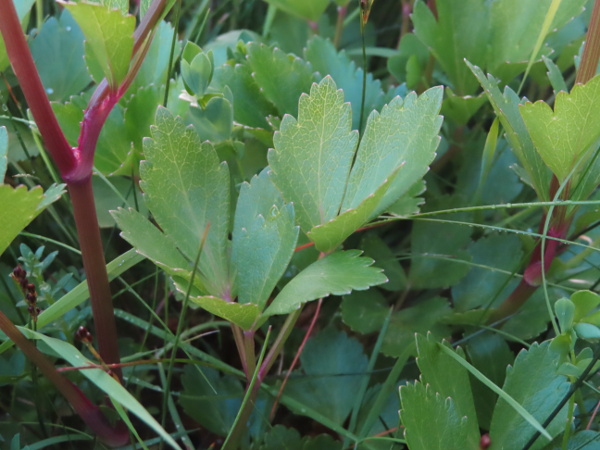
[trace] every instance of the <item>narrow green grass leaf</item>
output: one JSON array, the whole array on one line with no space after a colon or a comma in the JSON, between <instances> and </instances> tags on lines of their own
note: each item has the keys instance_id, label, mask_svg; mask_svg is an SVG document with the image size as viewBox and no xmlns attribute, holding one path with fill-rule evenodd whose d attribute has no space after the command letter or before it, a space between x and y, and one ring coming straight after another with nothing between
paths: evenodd
<instances>
[{"instance_id":1,"label":"narrow green grass leaf","mask_svg":"<svg viewBox=\"0 0 600 450\"><path fill-rule=\"evenodd\" d=\"M180 448L173 439L148 412L121 384L109 375L102 369L87 369L80 372L100 389L112 398L112 400L120 404L135 415L149 426L158 434L173 448L178 449ZM43 334L22 327L18 327L28 338L41 340L70 364L75 367L83 367L95 365L73 346L65 341L49 337Z\"/></svg>"},{"instance_id":2,"label":"narrow green grass leaf","mask_svg":"<svg viewBox=\"0 0 600 450\"><path fill-rule=\"evenodd\" d=\"M4 127L0 127L0 180L4 180L6 172L7 166L8 137L7 129L3 126Z\"/></svg>"},{"instance_id":3,"label":"narrow green grass leaf","mask_svg":"<svg viewBox=\"0 0 600 450\"><path fill-rule=\"evenodd\" d=\"M388 280L379 268L371 267L374 261L366 257L360 257L361 252L357 250L349 250L332 253L310 265L291 280L280 292L263 314L266 317L277 314L288 314L294 311L306 302L331 295L342 295L347 294L354 290L364 290L372 286L384 283Z\"/></svg>"},{"instance_id":4,"label":"narrow green grass leaf","mask_svg":"<svg viewBox=\"0 0 600 450\"><path fill-rule=\"evenodd\" d=\"M144 141L145 159L140 166L141 186L145 194L146 203L159 225L190 261L194 260L196 251L207 228L208 234L199 263L201 273L206 281L206 287L208 294L220 296L229 292L228 249L230 185L229 180L229 173L226 163L221 163L213 146L209 142L202 143L193 128L186 128L180 118L174 117L167 109L159 108L156 115L156 125L151 128L152 138Z\"/></svg>"},{"instance_id":5,"label":"narrow green grass leaf","mask_svg":"<svg viewBox=\"0 0 600 450\"><path fill-rule=\"evenodd\" d=\"M437 450L456 449L475 450L480 448L478 441L474 446L470 437L472 427L466 417L462 417L451 397L446 397L438 393L429 385L419 382L400 387L401 408L400 413L401 422L405 429L404 434L408 447L412 450Z\"/></svg>"},{"instance_id":6,"label":"narrow green grass leaf","mask_svg":"<svg viewBox=\"0 0 600 450\"><path fill-rule=\"evenodd\" d=\"M262 310L268 298L286 269L294 252L299 230L294 221L294 210L292 204L285 204L270 178L267 170L263 170L260 175L253 178L250 184L244 183L241 188L235 215L232 243L232 271L236 278L238 299L240 303L254 303Z\"/></svg>"},{"instance_id":7,"label":"narrow green grass leaf","mask_svg":"<svg viewBox=\"0 0 600 450\"><path fill-rule=\"evenodd\" d=\"M344 103L343 92L337 89L332 77L326 77L318 84L313 84L309 95L304 94L300 97L298 109L298 120L288 114L284 117L280 129L274 136L274 149L269 151L268 157L275 185L280 189L285 200L294 203L297 221L305 232L336 217L339 212L358 139L358 133L351 130L351 109L349 104Z\"/></svg>"},{"instance_id":8,"label":"narrow green grass leaf","mask_svg":"<svg viewBox=\"0 0 600 450\"><path fill-rule=\"evenodd\" d=\"M520 107L521 114L537 150L544 161L562 182L580 159L591 156L592 151L596 149L600 135L600 129L597 125L600 121L600 76L596 76L585 85L576 85L570 93L560 92L556 95L554 110L544 102L528 103Z\"/></svg>"},{"instance_id":9,"label":"narrow green grass leaf","mask_svg":"<svg viewBox=\"0 0 600 450\"><path fill-rule=\"evenodd\" d=\"M496 385L478 370L450 349L440 344L438 344L442 351L463 366L477 379L493 391L497 393L501 399L509 405L524 421L537 430L550 441L552 437L542 426L539 420L530 413L516 400L501 388ZM500 424L507 433L514 436L514 430L504 424ZM538 389L537 376L530 376L530 382L533 382Z\"/></svg>"},{"instance_id":10,"label":"narrow green grass leaf","mask_svg":"<svg viewBox=\"0 0 600 450\"><path fill-rule=\"evenodd\" d=\"M133 49L133 34L135 27L135 17L130 15L124 16L121 11L109 9L104 5L85 3L60 3L69 11L80 26L86 38L86 57L88 64L94 67L99 67L102 72L103 77L107 78L110 86L116 89L124 79L128 71ZM93 73L96 82L100 81L98 74Z\"/></svg>"}]
</instances>

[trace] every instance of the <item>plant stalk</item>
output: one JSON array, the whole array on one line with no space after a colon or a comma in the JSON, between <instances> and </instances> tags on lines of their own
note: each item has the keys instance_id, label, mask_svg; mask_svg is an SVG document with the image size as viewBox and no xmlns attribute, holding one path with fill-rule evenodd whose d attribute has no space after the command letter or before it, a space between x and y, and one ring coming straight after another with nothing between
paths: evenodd
<instances>
[{"instance_id":1,"label":"plant stalk","mask_svg":"<svg viewBox=\"0 0 600 450\"><path fill-rule=\"evenodd\" d=\"M600 58L600 0L596 0L593 7L583 52L578 72L577 73L575 83L585 84L592 78L595 76Z\"/></svg>"},{"instance_id":2,"label":"plant stalk","mask_svg":"<svg viewBox=\"0 0 600 450\"><path fill-rule=\"evenodd\" d=\"M73 210L82 256L84 269L86 274L90 295L95 328L98 342L99 352L106 364L115 364L120 362L118 347L116 325L104 255L94 202L91 176L82 182L76 183L68 183L68 188L73 206ZM116 368L115 372L121 380L122 373L120 368Z\"/></svg>"},{"instance_id":3,"label":"plant stalk","mask_svg":"<svg viewBox=\"0 0 600 450\"><path fill-rule=\"evenodd\" d=\"M109 424L107 419L96 405L92 404L88 398L72 383L63 375L56 370L52 362L47 359L16 327L0 310L0 329L14 342L30 361L34 363L39 369L54 385L68 401L82 419L102 441L111 446L123 446L129 441L129 434L123 422L118 422L114 427Z\"/></svg>"}]
</instances>

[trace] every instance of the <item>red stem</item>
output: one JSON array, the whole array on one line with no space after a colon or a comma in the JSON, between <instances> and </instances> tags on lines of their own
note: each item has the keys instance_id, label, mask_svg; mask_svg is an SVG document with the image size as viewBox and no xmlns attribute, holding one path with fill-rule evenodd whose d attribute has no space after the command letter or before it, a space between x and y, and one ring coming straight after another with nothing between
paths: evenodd
<instances>
[{"instance_id":1,"label":"red stem","mask_svg":"<svg viewBox=\"0 0 600 450\"><path fill-rule=\"evenodd\" d=\"M0 0L0 31L3 36L8 56L38 128L43 138L47 148L63 176L70 174L78 165L78 156L69 145L60 127L52 109L30 52L12 0Z\"/></svg>"},{"instance_id":2,"label":"red stem","mask_svg":"<svg viewBox=\"0 0 600 450\"><path fill-rule=\"evenodd\" d=\"M579 69L576 76L576 83L580 83L585 84L595 75L600 57L600 0L596 0L591 15L588 31Z\"/></svg>"},{"instance_id":3,"label":"red stem","mask_svg":"<svg viewBox=\"0 0 600 450\"><path fill-rule=\"evenodd\" d=\"M16 327L0 310L0 328L38 368L54 385L69 402L80 417L100 439L108 445L115 447L125 445L129 440L128 432L123 422L118 422L113 428L99 408L95 405L72 383L64 376L56 370L52 362L47 359Z\"/></svg>"}]
</instances>

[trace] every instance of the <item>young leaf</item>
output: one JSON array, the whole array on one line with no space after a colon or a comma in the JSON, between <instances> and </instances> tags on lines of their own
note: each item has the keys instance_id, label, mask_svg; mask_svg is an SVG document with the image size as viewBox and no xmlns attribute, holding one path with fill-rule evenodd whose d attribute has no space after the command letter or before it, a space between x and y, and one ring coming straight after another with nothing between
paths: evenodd
<instances>
[{"instance_id":1,"label":"young leaf","mask_svg":"<svg viewBox=\"0 0 600 450\"><path fill-rule=\"evenodd\" d=\"M520 107L521 113L535 147L548 167L553 171L560 181L564 180L575 165L582 158L588 158L597 147L597 142L600 136L600 130L597 125L600 121L600 76L596 76L585 85L576 85L570 93L560 91L556 96L554 110L547 104L541 101L534 103L528 103Z\"/></svg>"},{"instance_id":2,"label":"young leaf","mask_svg":"<svg viewBox=\"0 0 600 450\"><path fill-rule=\"evenodd\" d=\"M279 193L271 181L267 170L263 170L260 175L253 178L250 184L244 183L241 188L235 216L232 240L232 271L236 278L239 303L254 303L262 310L268 298L286 269L294 251L299 231L294 221L294 210L292 204L284 204Z\"/></svg>"},{"instance_id":3,"label":"young leaf","mask_svg":"<svg viewBox=\"0 0 600 450\"><path fill-rule=\"evenodd\" d=\"M332 253L312 264L297 275L284 287L262 315L266 317L277 314L288 314L299 308L303 303L333 294L338 295L348 294L353 290L364 290L372 286L384 283L388 280L379 268L371 267L374 261L369 258L359 256L361 252L357 250L349 250Z\"/></svg>"},{"instance_id":4,"label":"young leaf","mask_svg":"<svg viewBox=\"0 0 600 450\"><path fill-rule=\"evenodd\" d=\"M401 408L400 413L401 422L405 429L404 435L410 450L419 450L470 449L474 450L479 449L479 441L474 446L470 438L472 427L467 418L462 416L456 408L454 400L450 397L446 397L435 392L433 388L420 382L409 384L400 387Z\"/></svg>"},{"instance_id":5,"label":"young leaf","mask_svg":"<svg viewBox=\"0 0 600 450\"><path fill-rule=\"evenodd\" d=\"M549 349L549 340L541 344L534 343L528 351L523 350L518 354L513 367L508 367L506 379L502 390L514 399L536 419L540 422L545 421L549 414L562 399L569 389L569 383L565 377L557 374L558 354ZM493 450L505 448L522 448L535 431L531 424L500 397L494 411L490 429L490 434ZM564 431L564 426L567 415L566 405L545 430L553 437ZM547 444L547 440L542 437L535 443L533 448L542 448Z\"/></svg>"},{"instance_id":6,"label":"young leaf","mask_svg":"<svg viewBox=\"0 0 600 450\"><path fill-rule=\"evenodd\" d=\"M298 109L298 120L288 114L284 117L280 129L274 136L274 149L270 150L268 156L273 175L273 181L281 191L285 200L294 203L297 221L305 232L336 217L339 211L346 187L346 183L358 140L358 133L351 130L351 109L349 104L343 102L343 92L336 89L336 85L330 77L326 77L318 84L313 84L309 95L304 94L300 97Z\"/></svg>"},{"instance_id":7,"label":"young leaf","mask_svg":"<svg viewBox=\"0 0 600 450\"><path fill-rule=\"evenodd\" d=\"M479 441L479 434L477 417L470 385L469 375L466 369L451 358L441 352L438 345L429 333L426 337L417 333L416 338L418 356L417 361L421 374L422 382L444 398L449 398L453 400L456 413L462 418L464 430L465 448L477 448ZM464 358L462 351L456 352ZM442 345L449 347L444 341Z\"/></svg>"},{"instance_id":8,"label":"young leaf","mask_svg":"<svg viewBox=\"0 0 600 450\"><path fill-rule=\"evenodd\" d=\"M228 254L229 208L230 194L229 173L226 163L220 163L214 147L208 142L202 143L193 129L185 127L181 119L173 117L169 111L160 107L156 115L156 125L151 128L152 138L145 140L144 145L146 160L141 163L140 174L142 179L141 186L145 194L146 204L165 233L170 236L186 257L191 261L195 259L202 239L208 228L206 241L202 249L199 266L206 280L208 293L218 296L227 296L229 292Z\"/></svg>"},{"instance_id":9,"label":"young leaf","mask_svg":"<svg viewBox=\"0 0 600 450\"><path fill-rule=\"evenodd\" d=\"M303 92L307 92L314 78L312 69L308 63L292 54L285 54L282 50L257 43L248 43L247 48L247 58L255 80L266 98L276 106L281 116L286 113L297 116L298 112L298 99Z\"/></svg>"},{"instance_id":10,"label":"young leaf","mask_svg":"<svg viewBox=\"0 0 600 450\"><path fill-rule=\"evenodd\" d=\"M130 15L124 16L120 10L112 10L102 5L86 3L60 3L71 13L81 28L86 38L86 59L95 66L100 66L103 77L107 78L110 86L115 90L124 79L128 71L133 49L133 32L135 28L135 17ZM97 82L101 81L98 74L94 74Z\"/></svg>"}]
</instances>

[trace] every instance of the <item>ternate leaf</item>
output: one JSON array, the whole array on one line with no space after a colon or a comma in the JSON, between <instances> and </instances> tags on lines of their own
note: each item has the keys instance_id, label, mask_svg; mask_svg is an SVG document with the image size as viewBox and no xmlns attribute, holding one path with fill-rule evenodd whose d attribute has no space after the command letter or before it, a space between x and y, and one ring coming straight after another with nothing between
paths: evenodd
<instances>
[{"instance_id":1,"label":"ternate leaf","mask_svg":"<svg viewBox=\"0 0 600 450\"><path fill-rule=\"evenodd\" d=\"M263 314L266 317L277 314L288 314L299 308L303 303L333 294L338 295L348 294L353 290L364 290L372 286L384 283L388 280L379 268L371 267L374 261L369 258L359 256L361 252L357 250L349 250L332 253L310 265L291 280L280 292Z\"/></svg>"},{"instance_id":2,"label":"ternate leaf","mask_svg":"<svg viewBox=\"0 0 600 450\"><path fill-rule=\"evenodd\" d=\"M479 441L475 446L471 445L469 437L471 429L468 419L460 414L453 399L435 392L433 388L420 382L400 387L401 406L400 415L402 424L405 428L404 435L410 450L442 450L451 448L472 449L479 449Z\"/></svg>"},{"instance_id":3,"label":"ternate leaf","mask_svg":"<svg viewBox=\"0 0 600 450\"><path fill-rule=\"evenodd\" d=\"M294 203L297 220L303 231L307 232L316 225L322 224L336 217L340 209L358 138L358 133L351 130L351 109L349 104L343 102L343 92L337 89L332 77L326 77L318 84L313 84L309 95L304 94L300 97L298 109L298 120L288 114L284 117L280 129L274 136L274 149L269 151L269 161L273 174L273 181L281 191L285 200Z\"/></svg>"},{"instance_id":4,"label":"ternate leaf","mask_svg":"<svg viewBox=\"0 0 600 450\"><path fill-rule=\"evenodd\" d=\"M102 5L86 3L60 3L69 10L81 28L86 38L86 56L89 65L101 67L103 76L107 78L110 86L114 88L118 87L127 74L133 49L133 33L135 26L135 16L125 16L118 10L112 10Z\"/></svg>"},{"instance_id":5,"label":"ternate leaf","mask_svg":"<svg viewBox=\"0 0 600 450\"><path fill-rule=\"evenodd\" d=\"M294 221L294 210L292 204L284 204L279 193L271 181L267 170L263 170L260 175L253 178L250 184L244 183L241 188L235 216L232 240L232 272L236 277L238 298L240 303L255 303L261 310L286 269L293 254L299 231Z\"/></svg>"},{"instance_id":6,"label":"ternate leaf","mask_svg":"<svg viewBox=\"0 0 600 450\"><path fill-rule=\"evenodd\" d=\"M576 85L569 94L562 91L556 95L554 110L547 104L541 101L524 105L520 109L522 116L535 146L544 161L562 182L576 164L583 158L589 158L598 147L598 140L600 136L600 129L597 125L600 121L600 76L596 76L585 85Z\"/></svg>"},{"instance_id":7,"label":"ternate leaf","mask_svg":"<svg viewBox=\"0 0 600 450\"><path fill-rule=\"evenodd\" d=\"M229 181L229 173L226 163L220 163L214 147L208 142L202 143L193 128L186 128L180 118L173 117L169 111L160 107L156 115L156 125L151 128L152 138L144 141L145 156L147 160L142 162L140 169L142 189L145 193L146 203L159 225L190 261L194 260L199 250L203 237L207 232L207 237L202 249L199 266L206 280L208 293L217 296L227 296L229 292L229 280L227 255L228 247L230 186Z\"/></svg>"}]
</instances>

